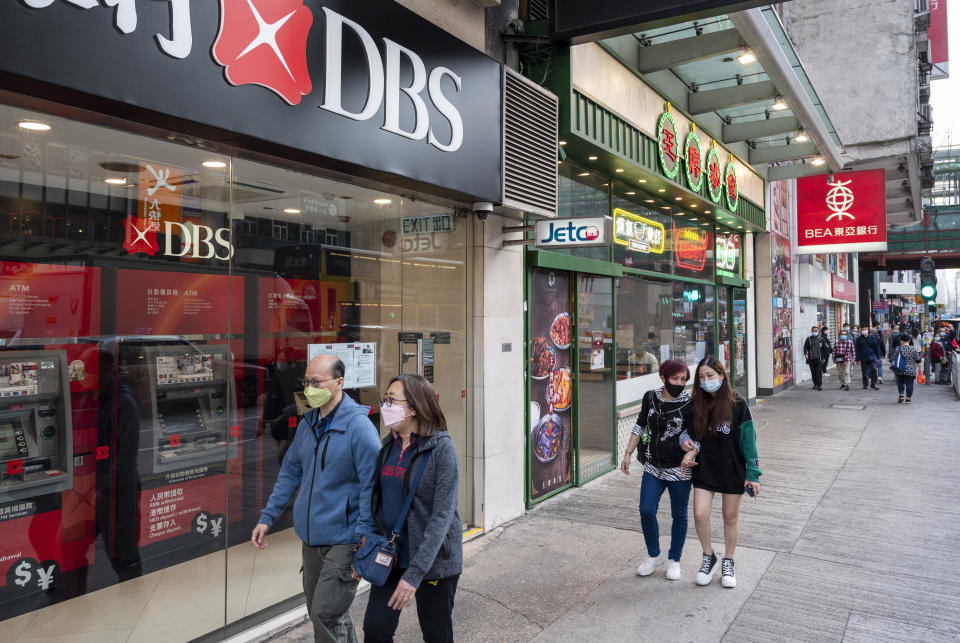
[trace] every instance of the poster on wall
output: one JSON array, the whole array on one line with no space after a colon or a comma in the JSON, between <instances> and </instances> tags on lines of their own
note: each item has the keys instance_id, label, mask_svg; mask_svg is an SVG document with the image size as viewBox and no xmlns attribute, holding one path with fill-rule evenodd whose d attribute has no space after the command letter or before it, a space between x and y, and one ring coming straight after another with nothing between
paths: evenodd
<instances>
[{"instance_id":1,"label":"poster on wall","mask_svg":"<svg viewBox=\"0 0 960 643\"><path fill-rule=\"evenodd\" d=\"M349 343L321 344L308 344L307 362L318 356L326 354L337 356L344 364L345 368L343 389L350 389L376 387L376 352L376 342L353 342Z\"/></svg>"},{"instance_id":2,"label":"poster on wall","mask_svg":"<svg viewBox=\"0 0 960 643\"><path fill-rule=\"evenodd\" d=\"M530 465L530 497L535 500L572 483L573 405L572 367L570 352L572 333L570 282L569 273L546 269L535 269L532 273L530 297L530 352L529 359L530 433L529 449Z\"/></svg>"},{"instance_id":3,"label":"poster on wall","mask_svg":"<svg viewBox=\"0 0 960 643\"><path fill-rule=\"evenodd\" d=\"M771 237L772 289L773 371L775 389L793 381L793 363L792 330L793 326L791 252L789 235L790 231L791 183L787 181L778 181L770 184L769 204Z\"/></svg>"},{"instance_id":4,"label":"poster on wall","mask_svg":"<svg viewBox=\"0 0 960 643\"><path fill-rule=\"evenodd\" d=\"M100 316L100 268L41 264L2 261L0 265L0 334L7 339L90 336L99 332Z\"/></svg>"}]
</instances>

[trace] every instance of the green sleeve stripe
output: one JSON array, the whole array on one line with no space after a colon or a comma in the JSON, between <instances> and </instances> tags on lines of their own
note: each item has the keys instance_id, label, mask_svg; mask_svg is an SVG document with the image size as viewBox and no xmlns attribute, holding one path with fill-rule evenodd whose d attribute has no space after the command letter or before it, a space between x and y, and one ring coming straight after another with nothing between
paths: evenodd
<instances>
[{"instance_id":1,"label":"green sleeve stripe","mask_svg":"<svg viewBox=\"0 0 960 643\"><path fill-rule=\"evenodd\" d=\"M740 447L746 462L747 480L753 482L758 482L762 472L759 467L758 454L756 440L756 430L752 418L741 423L740 427Z\"/></svg>"}]
</instances>

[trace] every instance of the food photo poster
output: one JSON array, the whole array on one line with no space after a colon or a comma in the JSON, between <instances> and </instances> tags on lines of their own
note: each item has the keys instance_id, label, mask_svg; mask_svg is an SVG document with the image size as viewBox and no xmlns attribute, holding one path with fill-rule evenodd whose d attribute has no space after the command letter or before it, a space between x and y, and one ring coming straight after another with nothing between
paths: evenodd
<instances>
[{"instance_id":1,"label":"food photo poster","mask_svg":"<svg viewBox=\"0 0 960 643\"><path fill-rule=\"evenodd\" d=\"M546 269L535 269L532 275L530 305L531 335L529 360L530 396L530 469L531 499L535 500L572 483L573 403L572 370L570 352L572 333L570 278L569 273Z\"/></svg>"}]
</instances>

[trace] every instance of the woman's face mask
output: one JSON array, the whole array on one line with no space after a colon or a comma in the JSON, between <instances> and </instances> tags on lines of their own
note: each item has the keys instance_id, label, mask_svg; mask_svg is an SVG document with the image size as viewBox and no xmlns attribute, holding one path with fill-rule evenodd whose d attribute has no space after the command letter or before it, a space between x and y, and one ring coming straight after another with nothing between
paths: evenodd
<instances>
[{"instance_id":1,"label":"woman's face mask","mask_svg":"<svg viewBox=\"0 0 960 643\"><path fill-rule=\"evenodd\" d=\"M391 404L389 405L381 405L380 410L384 424L389 428L395 427L406 418L404 407L397 404Z\"/></svg>"},{"instance_id":2,"label":"woman's face mask","mask_svg":"<svg viewBox=\"0 0 960 643\"><path fill-rule=\"evenodd\" d=\"M714 393L720 389L722 385L722 378L718 378L700 381L700 386L705 392L710 393Z\"/></svg>"}]
</instances>

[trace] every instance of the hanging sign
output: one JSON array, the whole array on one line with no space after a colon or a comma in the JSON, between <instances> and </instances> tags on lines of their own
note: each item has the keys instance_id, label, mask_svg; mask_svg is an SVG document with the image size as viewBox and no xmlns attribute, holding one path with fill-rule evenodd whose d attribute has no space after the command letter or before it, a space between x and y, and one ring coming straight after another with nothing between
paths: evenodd
<instances>
[{"instance_id":1,"label":"hanging sign","mask_svg":"<svg viewBox=\"0 0 960 643\"><path fill-rule=\"evenodd\" d=\"M739 192L735 166L731 159L726 166L724 181L725 192L728 209L732 212L736 212L739 201Z\"/></svg>"},{"instance_id":2,"label":"hanging sign","mask_svg":"<svg viewBox=\"0 0 960 643\"><path fill-rule=\"evenodd\" d=\"M700 190L703 180L703 169L701 152L699 139L694 128L688 134L685 140L685 164L688 186L692 191L697 192Z\"/></svg>"},{"instance_id":3,"label":"hanging sign","mask_svg":"<svg viewBox=\"0 0 960 643\"><path fill-rule=\"evenodd\" d=\"M741 258L740 235L731 233L716 234L715 248L716 266L716 271L718 275L741 278Z\"/></svg>"},{"instance_id":4,"label":"hanging sign","mask_svg":"<svg viewBox=\"0 0 960 643\"><path fill-rule=\"evenodd\" d=\"M535 244L539 247L576 247L609 246L609 221L605 216L596 217L554 220L538 220L536 224Z\"/></svg>"},{"instance_id":5,"label":"hanging sign","mask_svg":"<svg viewBox=\"0 0 960 643\"><path fill-rule=\"evenodd\" d=\"M715 203L720 203L722 195L723 180L721 176L721 168L719 156L716 150L715 144L711 146L707 153L705 162L706 168L708 191L711 200Z\"/></svg>"},{"instance_id":6,"label":"hanging sign","mask_svg":"<svg viewBox=\"0 0 960 643\"><path fill-rule=\"evenodd\" d=\"M614 212L614 243L624 246L633 251L663 254L665 241L665 229L663 224L618 208Z\"/></svg>"},{"instance_id":7,"label":"hanging sign","mask_svg":"<svg viewBox=\"0 0 960 643\"><path fill-rule=\"evenodd\" d=\"M679 171L680 161L680 152L677 125L669 111L669 102L666 111L661 116L657 125L658 145L658 153L661 167L665 175L671 179L675 179Z\"/></svg>"},{"instance_id":8,"label":"hanging sign","mask_svg":"<svg viewBox=\"0 0 960 643\"><path fill-rule=\"evenodd\" d=\"M847 252L882 251L887 250L885 174L882 169L802 177L797 179L797 253L804 254Z\"/></svg>"}]
</instances>

